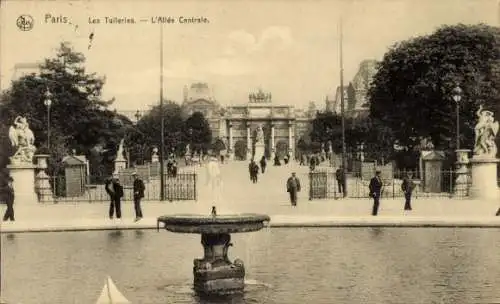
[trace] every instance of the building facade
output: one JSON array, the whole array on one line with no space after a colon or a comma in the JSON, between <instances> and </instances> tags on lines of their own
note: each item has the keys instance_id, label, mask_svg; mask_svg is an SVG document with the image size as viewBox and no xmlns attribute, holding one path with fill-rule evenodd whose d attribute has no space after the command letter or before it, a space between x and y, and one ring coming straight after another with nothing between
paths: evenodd
<instances>
[{"instance_id":1,"label":"building facade","mask_svg":"<svg viewBox=\"0 0 500 304\"><path fill-rule=\"evenodd\" d=\"M277 153L280 157L286 154L295 155L297 143L300 139L306 136L310 129L311 122L316 114L311 111L297 110L294 106L274 104L271 93L265 93L261 90L255 93L249 94L247 102L222 108L210 94L207 84L198 83L184 89L183 111L189 115L197 111L202 112L209 122L212 130L213 138L222 140L226 148L227 156L231 159L250 159L253 154L253 145L257 128L261 127L263 131L266 155L272 159Z\"/></svg>"},{"instance_id":2,"label":"building facade","mask_svg":"<svg viewBox=\"0 0 500 304\"><path fill-rule=\"evenodd\" d=\"M371 81L375 75L377 62L376 60L365 60L360 63L358 71L351 82L343 88L337 87L334 99L327 97L325 101L326 105L326 110L339 114L341 113L341 94L344 93L344 112L347 117L359 117L368 115L369 111L369 100L367 99L367 95Z\"/></svg>"}]
</instances>

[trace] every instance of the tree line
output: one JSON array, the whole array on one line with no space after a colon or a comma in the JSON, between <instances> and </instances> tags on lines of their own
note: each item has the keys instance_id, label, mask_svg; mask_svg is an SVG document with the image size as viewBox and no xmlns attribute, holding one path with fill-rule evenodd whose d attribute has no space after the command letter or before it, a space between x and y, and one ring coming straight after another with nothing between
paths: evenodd
<instances>
[{"instance_id":1,"label":"tree line","mask_svg":"<svg viewBox=\"0 0 500 304\"><path fill-rule=\"evenodd\" d=\"M500 28L483 24L473 25L458 24L439 27L434 33L398 42L389 49L378 64L376 73L371 82L367 96L370 106L369 116L361 119L346 119L346 142L349 149L355 150L359 142L363 142L369 158L376 160L411 159L414 164L419 151L425 148L422 143L431 143L434 149L446 151L452 159L456 148L456 103L453 98L455 86L459 86L462 91L459 107L460 141L461 148L472 148L474 144L474 126L478 120L475 114L480 104L494 112L497 118L500 113ZM340 151L340 117L333 114L324 112L318 114L313 123L311 140L320 142L333 141L335 151Z\"/></svg>"}]
</instances>

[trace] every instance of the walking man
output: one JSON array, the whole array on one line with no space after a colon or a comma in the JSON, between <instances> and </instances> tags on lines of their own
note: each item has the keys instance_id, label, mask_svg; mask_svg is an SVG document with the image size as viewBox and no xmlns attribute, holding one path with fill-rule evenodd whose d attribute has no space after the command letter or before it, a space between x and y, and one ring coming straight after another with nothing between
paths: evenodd
<instances>
[{"instance_id":1,"label":"walking man","mask_svg":"<svg viewBox=\"0 0 500 304\"><path fill-rule=\"evenodd\" d=\"M121 220L121 199L123 196L123 188L118 179L118 175L114 175L111 179L107 181L105 187L107 192L110 197L109 217L112 219L114 218L114 214L116 211L116 217Z\"/></svg>"},{"instance_id":2,"label":"walking man","mask_svg":"<svg viewBox=\"0 0 500 304\"><path fill-rule=\"evenodd\" d=\"M253 158L250 162L248 167L250 179L252 181L254 180L253 175L253 169L254 161Z\"/></svg>"},{"instance_id":3,"label":"walking man","mask_svg":"<svg viewBox=\"0 0 500 304\"><path fill-rule=\"evenodd\" d=\"M370 195L373 199L374 200L372 212L372 216L377 216L380 202L380 198L382 191L383 184L381 178L381 171L377 169L375 176L370 181L369 187Z\"/></svg>"},{"instance_id":4,"label":"walking man","mask_svg":"<svg viewBox=\"0 0 500 304\"><path fill-rule=\"evenodd\" d=\"M132 175L134 179L133 186L133 191L134 207L136 216L135 220L136 222L142 219L143 215L141 205L141 199L144 198L145 187L144 183L140 177L138 176L136 172L135 171Z\"/></svg>"},{"instance_id":5,"label":"walking man","mask_svg":"<svg viewBox=\"0 0 500 304\"><path fill-rule=\"evenodd\" d=\"M403 192L405 197L405 201L404 210L412 210L411 203L411 199L412 193L415 187L415 185L412 179L412 177L413 177L411 172L407 172L405 176L402 183L401 188Z\"/></svg>"},{"instance_id":6,"label":"walking man","mask_svg":"<svg viewBox=\"0 0 500 304\"><path fill-rule=\"evenodd\" d=\"M14 190L12 185L13 179L9 176L7 182L8 182L7 186L5 190L5 197L4 199L7 206L7 208L3 218L3 221L8 221L6 220L15 221L14 214L13 203L14 205Z\"/></svg>"},{"instance_id":7,"label":"walking man","mask_svg":"<svg viewBox=\"0 0 500 304\"><path fill-rule=\"evenodd\" d=\"M265 171L267 164L265 156L262 156L261 160L260 161L261 170L262 174L266 172Z\"/></svg>"},{"instance_id":8,"label":"walking man","mask_svg":"<svg viewBox=\"0 0 500 304\"><path fill-rule=\"evenodd\" d=\"M257 183L258 181L259 167L255 161L252 161L252 166L251 170L252 178L253 183Z\"/></svg>"},{"instance_id":9,"label":"walking man","mask_svg":"<svg viewBox=\"0 0 500 304\"><path fill-rule=\"evenodd\" d=\"M301 188L300 181L296 176L295 172L294 171L288 179L286 184L287 190L288 194L289 192L290 197L290 201L292 206L296 206L297 204L297 193L300 192Z\"/></svg>"},{"instance_id":10,"label":"walking man","mask_svg":"<svg viewBox=\"0 0 500 304\"><path fill-rule=\"evenodd\" d=\"M345 196L345 176L344 171L342 166L340 166L336 171L336 177L338 188L338 190L339 194L342 194L344 198Z\"/></svg>"}]
</instances>

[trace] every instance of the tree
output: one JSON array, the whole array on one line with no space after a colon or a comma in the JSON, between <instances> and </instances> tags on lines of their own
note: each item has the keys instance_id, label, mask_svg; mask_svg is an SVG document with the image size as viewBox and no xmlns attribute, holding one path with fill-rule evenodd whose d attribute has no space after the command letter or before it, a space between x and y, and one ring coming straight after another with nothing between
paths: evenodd
<instances>
[{"instance_id":1,"label":"tree","mask_svg":"<svg viewBox=\"0 0 500 304\"><path fill-rule=\"evenodd\" d=\"M12 82L11 87L2 93L0 108L0 120L5 127L9 127L16 116L21 115L26 117L36 138L35 144L39 149L38 153L49 152L51 156L49 163L49 174L60 174L60 162L63 156L70 151L75 150L79 153L90 155L91 149L101 141L105 142L108 147L115 151L119 141L123 134L124 127L127 123L127 119L106 109L114 101L101 99L101 92L105 82L105 78L100 78L93 74L86 73L84 65L85 61L84 55L74 51L68 43L61 43L55 57L46 59L41 66L41 73L28 75ZM50 128L51 134L50 150L48 149L47 136L47 109L44 104L45 94L49 90L52 94L52 105L50 110L51 120Z\"/></svg>"},{"instance_id":2,"label":"tree","mask_svg":"<svg viewBox=\"0 0 500 304\"><path fill-rule=\"evenodd\" d=\"M312 129L310 135L312 142L316 142L320 145L322 144L326 145L330 140L332 143L332 147L335 153L340 153L342 150L342 139L341 118L340 116L330 111L324 112L318 112L316 116L312 122Z\"/></svg>"},{"instance_id":3,"label":"tree","mask_svg":"<svg viewBox=\"0 0 500 304\"><path fill-rule=\"evenodd\" d=\"M409 151L417 147L422 139L429 138L437 149L455 148L456 127L455 122L455 103L452 98L452 90L458 84L463 92L460 107L460 115L461 145L472 148L473 142L473 127L476 122L475 112L480 103L500 114L500 28L484 25L469 26L460 24L453 26L445 26L438 29L435 33L401 42L392 47L384 56L373 79L368 94L371 116L390 129L397 143Z\"/></svg>"},{"instance_id":4,"label":"tree","mask_svg":"<svg viewBox=\"0 0 500 304\"><path fill-rule=\"evenodd\" d=\"M226 146L224 142L221 138L217 138L214 142L212 146L212 150L218 155L220 154L220 152L226 149Z\"/></svg>"},{"instance_id":5,"label":"tree","mask_svg":"<svg viewBox=\"0 0 500 304\"><path fill-rule=\"evenodd\" d=\"M192 144L192 148L196 150L203 150L205 154L209 148L212 141L212 134L209 123L201 112L194 112L185 122L184 130L185 132L184 134L187 142Z\"/></svg>"},{"instance_id":6,"label":"tree","mask_svg":"<svg viewBox=\"0 0 500 304\"><path fill-rule=\"evenodd\" d=\"M183 149L182 145L185 141L185 137L183 129L184 123L180 106L173 101L165 101L163 105L163 112L160 105L155 105L152 109L139 120L135 126L129 126L124 146L130 151L131 162L135 163L144 161L145 158L148 159L154 146L160 150L161 142L161 120L163 115L164 123L164 150L166 154L173 149L178 152Z\"/></svg>"}]
</instances>

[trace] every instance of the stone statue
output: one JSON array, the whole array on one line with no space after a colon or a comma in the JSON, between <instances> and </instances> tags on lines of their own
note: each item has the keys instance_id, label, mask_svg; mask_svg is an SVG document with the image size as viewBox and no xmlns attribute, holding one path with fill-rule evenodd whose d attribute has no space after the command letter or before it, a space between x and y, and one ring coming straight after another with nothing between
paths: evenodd
<instances>
[{"instance_id":1,"label":"stone statue","mask_svg":"<svg viewBox=\"0 0 500 304\"><path fill-rule=\"evenodd\" d=\"M25 117L17 116L14 121L13 125L9 129L9 138L11 143L15 150L14 154L10 158L12 164L27 163L32 164L33 158L36 148L34 145L34 136Z\"/></svg>"},{"instance_id":2,"label":"stone statue","mask_svg":"<svg viewBox=\"0 0 500 304\"><path fill-rule=\"evenodd\" d=\"M125 157L123 155L124 149L124 140L123 138L120 142L118 150L116 157L117 160L121 160Z\"/></svg>"},{"instance_id":3,"label":"stone statue","mask_svg":"<svg viewBox=\"0 0 500 304\"><path fill-rule=\"evenodd\" d=\"M187 144L186 147L185 155L191 156L189 155L191 155L190 144Z\"/></svg>"},{"instance_id":4,"label":"stone statue","mask_svg":"<svg viewBox=\"0 0 500 304\"><path fill-rule=\"evenodd\" d=\"M264 140L264 136L262 126L259 125L256 130L255 142L258 143L256 142L262 143Z\"/></svg>"},{"instance_id":5,"label":"stone statue","mask_svg":"<svg viewBox=\"0 0 500 304\"><path fill-rule=\"evenodd\" d=\"M497 134L499 129L499 125L498 121L494 121L494 116L492 111L483 110L483 106L481 105L476 113L478 117L478 122L475 127L475 140L474 155L481 157L488 157L495 158L497 153L497 148L495 142L495 138Z\"/></svg>"}]
</instances>

